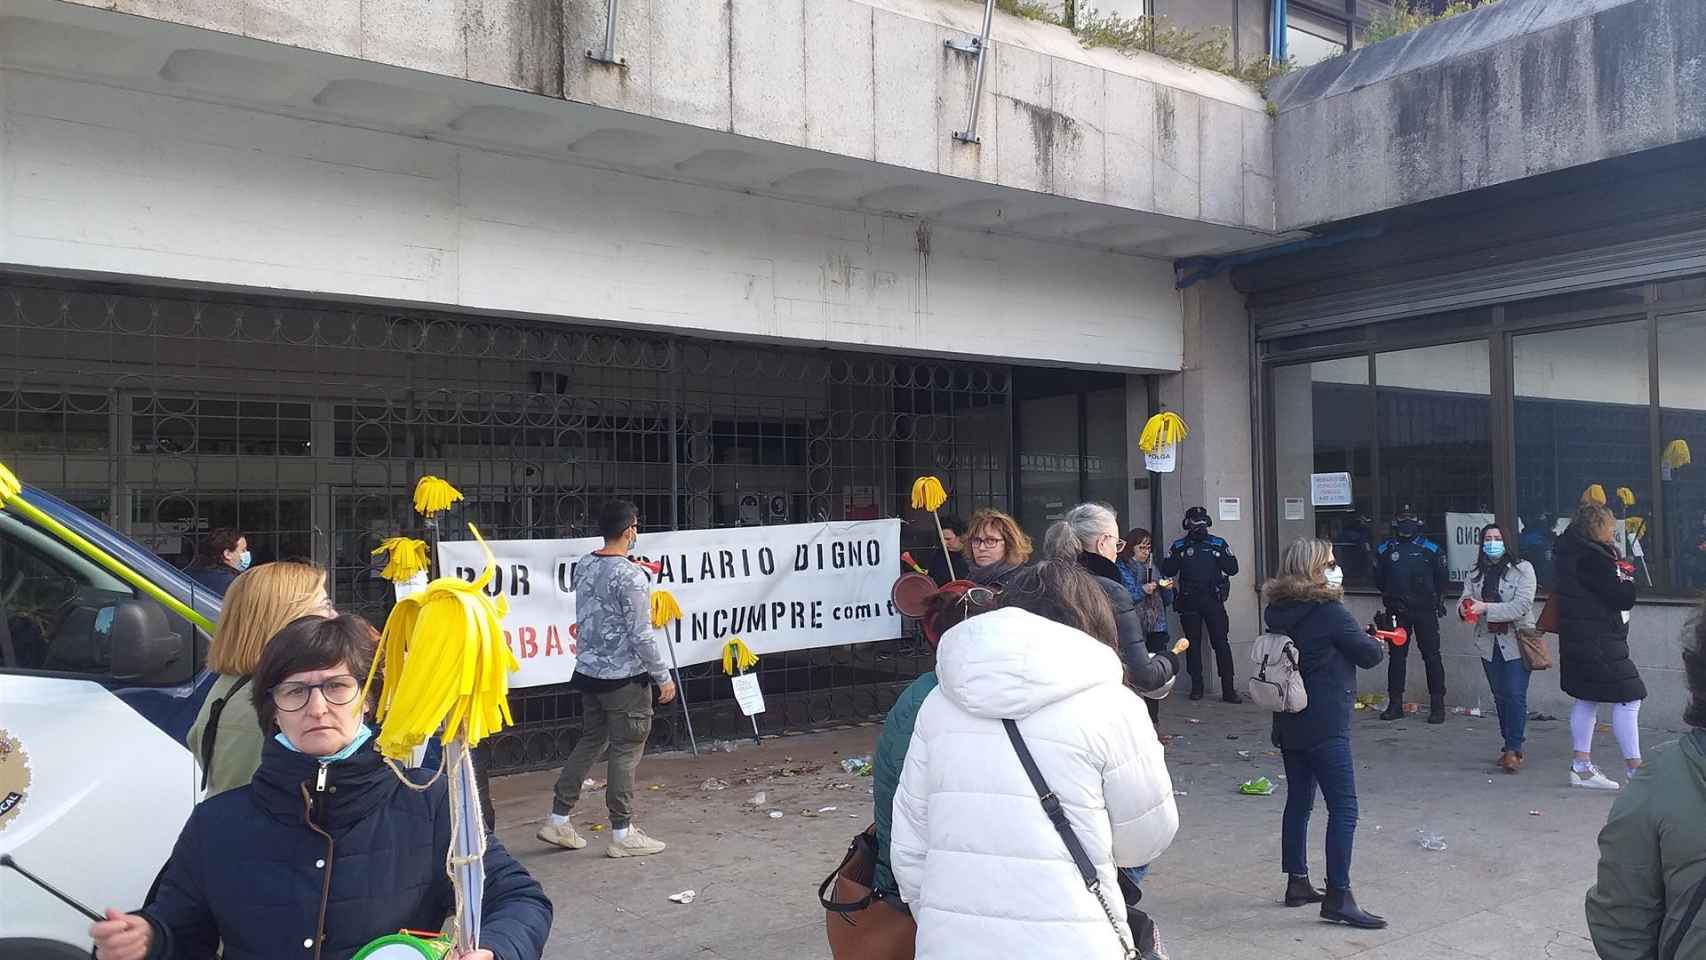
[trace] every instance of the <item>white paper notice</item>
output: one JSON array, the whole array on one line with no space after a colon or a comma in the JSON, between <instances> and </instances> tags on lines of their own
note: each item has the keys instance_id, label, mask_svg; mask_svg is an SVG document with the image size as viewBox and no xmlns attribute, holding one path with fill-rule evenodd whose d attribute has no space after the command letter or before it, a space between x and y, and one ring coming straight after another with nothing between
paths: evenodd
<instances>
[{"instance_id":1,"label":"white paper notice","mask_svg":"<svg viewBox=\"0 0 1706 960\"><path fill-rule=\"evenodd\" d=\"M1176 460L1177 444L1172 444L1161 448L1151 453L1144 453L1145 468L1149 471L1160 473L1169 473L1174 471L1176 467Z\"/></svg>"},{"instance_id":2,"label":"white paper notice","mask_svg":"<svg viewBox=\"0 0 1706 960\"><path fill-rule=\"evenodd\" d=\"M1218 520L1223 521L1241 521L1241 499L1232 497L1220 497L1218 501Z\"/></svg>"},{"instance_id":3,"label":"white paper notice","mask_svg":"<svg viewBox=\"0 0 1706 960\"><path fill-rule=\"evenodd\" d=\"M1284 501L1284 520L1289 521L1301 521L1305 519L1305 503L1303 498L1286 497Z\"/></svg>"},{"instance_id":4,"label":"white paper notice","mask_svg":"<svg viewBox=\"0 0 1706 960\"><path fill-rule=\"evenodd\" d=\"M732 679L733 690L739 707L744 715L751 716L765 712L765 703L758 676L752 673L736 675Z\"/></svg>"},{"instance_id":5,"label":"white paper notice","mask_svg":"<svg viewBox=\"0 0 1706 960\"><path fill-rule=\"evenodd\" d=\"M1351 475L1347 472L1311 474L1311 502L1314 507L1351 506L1353 502Z\"/></svg>"}]
</instances>

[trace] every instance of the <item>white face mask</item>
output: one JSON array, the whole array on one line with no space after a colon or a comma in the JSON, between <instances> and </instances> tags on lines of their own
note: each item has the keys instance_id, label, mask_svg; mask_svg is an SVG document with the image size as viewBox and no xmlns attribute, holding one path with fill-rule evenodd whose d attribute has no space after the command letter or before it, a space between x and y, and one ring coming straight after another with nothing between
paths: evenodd
<instances>
[{"instance_id":1,"label":"white face mask","mask_svg":"<svg viewBox=\"0 0 1706 960\"><path fill-rule=\"evenodd\" d=\"M1323 575L1327 585L1334 588L1342 588L1344 577L1344 572L1342 568L1335 565L1324 570Z\"/></svg>"}]
</instances>

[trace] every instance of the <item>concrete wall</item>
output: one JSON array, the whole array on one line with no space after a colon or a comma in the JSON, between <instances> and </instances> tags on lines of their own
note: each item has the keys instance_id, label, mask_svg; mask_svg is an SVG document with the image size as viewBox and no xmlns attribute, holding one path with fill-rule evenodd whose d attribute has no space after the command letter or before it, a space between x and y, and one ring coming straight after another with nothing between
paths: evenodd
<instances>
[{"instance_id":1,"label":"concrete wall","mask_svg":"<svg viewBox=\"0 0 1706 960\"><path fill-rule=\"evenodd\" d=\"M1177 472L1159 477L1159 494L1163 503L1163 529L1156 531L1162 549L1180 534L1185 509L1204 504L1215 518L1212 532L1226 539L1242 565L1227 604L1237 677L1246 675L1249 645L1258 632L1258 591L1263 573L1255 565L1256 524L1253 516L1255 483L1251 455L1252 446L1248 328L1242 300L1224 277L1192 286L1184 291L1185 368L1178 374L1161 377L1162 405L1181 414L1191 432L1179 451ZM1237 497L1242 505L1241 521L1220 521L1216 503L1220 497ZM1205 652L1205 664L1213 661L1212 653Z\"/></svg>"},{"instance_id":2,"label":"concrete wall","mask_svg":"<svg viewBox=\"0 0 1706 960\"><path fill-rule=\"evenodd\" d=\"M1171 264L805 204L72 80L0 69L0 263L531 315L584 318L732 336L910 351L971 354L1140 370L1177 368L1183 351Z\"/></svg>"},{"instance_id":3,"label":"concrete wall","mask_svg":"<svg viewBox=\"0 0 1706 960\"><path fill-rule=\"evenodd\" d=\"M957 143L951 135L965 128L975 61L943 47L981 30L981 8L961 0L624 0L614 50L624 68L589 61L587 51L603 51L607 17L603 3L544 0L341 0L66 0L170 22L592 104L678 123L997 185L1196 220L1268 230L1273 222L1269 121L1260 95L1236 80L1153 56L1084 49L1065 29L1000 13L986 67L977 145Z\"/></svg>"},{"instance_id":4,"label":"concrete wall","mask_svg":"<svg viewBox=\"0 0 1706 960\"><path fill-rule=\"evenodd\" d=\"M1706 48L1706 5L1696 0L1504 0L1440 24L1354 52L1281 79L1269 91L1279 108L1276 160L1283 175L1278 198L1278 224L1283 230L1322 224L1706 136L1706 101L1697 95Z\"/></svg>"}]
</instances>

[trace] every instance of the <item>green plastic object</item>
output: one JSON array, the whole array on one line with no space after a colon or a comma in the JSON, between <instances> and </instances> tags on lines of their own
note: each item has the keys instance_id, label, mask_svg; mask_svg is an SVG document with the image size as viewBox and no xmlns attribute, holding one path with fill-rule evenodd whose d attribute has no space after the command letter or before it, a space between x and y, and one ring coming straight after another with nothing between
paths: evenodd
<instances>
[{"instance_id":1,"label":"green plastic object","mask_svg":"<svg viewBox=\"0 0 1706 960\"><path fill-rule=\"evenodd\" d=\"M1240 794L1253 796L1267 796L1275 792L1275 786L1266 776L1243 782L1237 789Z\"/></svg>"},{"instance_id":2,"label":"green plastic object","mask_svg":"<svg viewBox=\"0 0 1706 960\"><path fill-rule=\"evenodd\" d=\"M428 940L408 933L398 933L381 937L369 943L354 955L353 960L443 960L449 955L450 941L442 938Z\"/></svg>"}]
</instances>

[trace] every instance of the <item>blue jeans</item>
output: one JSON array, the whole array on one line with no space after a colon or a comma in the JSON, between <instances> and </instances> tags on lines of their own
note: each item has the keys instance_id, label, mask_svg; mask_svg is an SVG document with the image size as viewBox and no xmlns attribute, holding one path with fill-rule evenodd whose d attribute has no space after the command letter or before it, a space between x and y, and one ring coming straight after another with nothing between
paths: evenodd
<instances>
[{"instance_id":1,"label":"blue jeans","mask_svg":"<svg viewBox=\"0 0 1706 960\"><path fill-rule=\"evenodd\" d=\"M1282 866L1286 873L1300 876L1308 874L1307 855L1308 827L1318 785L1329 812L1326 835L1327 885L1333 889L1348 889L1354 835L1358 817L1352 754L1348 737L1335 737L1323 741L1308 750L1282 750L1287 779L1287 795L1282 824Z\"/></svg>"},{"instance_id":2,"label":"blue jeans","mask_svg":"<svg viewBox=\"0 0 1706 960\"><path fill-rule=\"evenodd\" d=\"M1512 660L1503 659L1496 645L1490 659L1483 661L1484 670L1495 701L1504 749L1521 754L1525 737L1527 717L1527 698L1531 672L1519 657Z\"/></svg>"}]
</instances>

